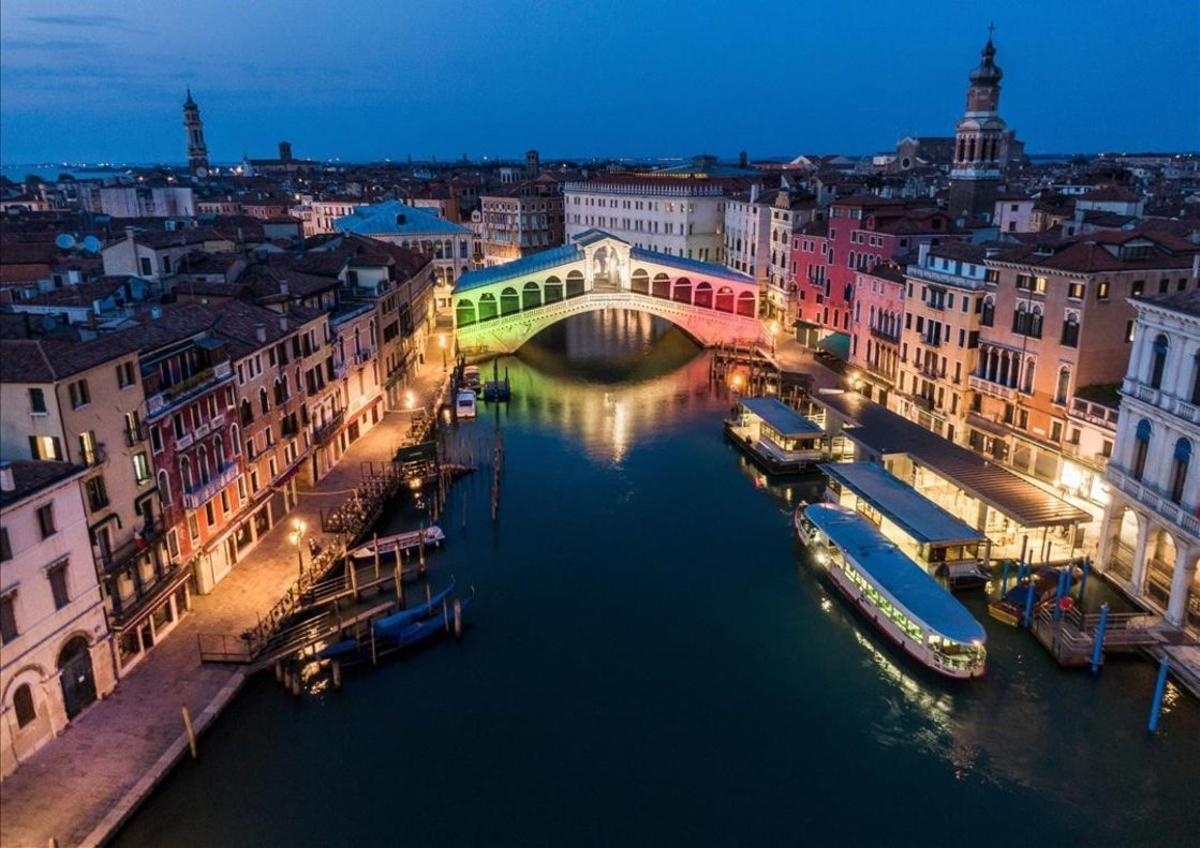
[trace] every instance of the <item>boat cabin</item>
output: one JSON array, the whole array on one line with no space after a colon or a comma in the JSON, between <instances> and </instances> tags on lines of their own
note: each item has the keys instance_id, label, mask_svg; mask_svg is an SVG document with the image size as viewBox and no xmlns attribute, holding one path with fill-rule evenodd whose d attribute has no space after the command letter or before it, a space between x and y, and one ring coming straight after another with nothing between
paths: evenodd
<instances>
[{"instance_id":1,"label":"boat cabin","mask_svg":"<svg viewBox=\"0 0 1200 848\"><path fill-rule=\"evenodd\" d=\"M740 400L726 423L726 430L736 443L745 450L769 472L783 473L803 470L827 457L828 439L820 426L776 398L770 397L755 397Z\"/></svg>"},{"instance_id":2,"label":"boat cabin","mask_svg":"<svg viewBox=\"0 0 1200 848\"><path fill-rule=\"evenodd\" d=\"M472 418L476 417L476 395L474 391L468 390L462 390L457 393L455 407L455 413L457 418Z\"/></svg>"},{"instance_id":3,"label":"boat cabin","mask_svg":"<svg viewBox=\"0 0 1200 848\"><path fill-rule=\"evenodd\" d=\"M877 463L860 461L848 463L825 463L819 467L828 477L826 499L854 510L865 517L909 557L917 562L931 575L944 580L953 588L980 585L987 581L990 556L990 542L984 534L928 499Z\"/></svg>"}]
</instances>

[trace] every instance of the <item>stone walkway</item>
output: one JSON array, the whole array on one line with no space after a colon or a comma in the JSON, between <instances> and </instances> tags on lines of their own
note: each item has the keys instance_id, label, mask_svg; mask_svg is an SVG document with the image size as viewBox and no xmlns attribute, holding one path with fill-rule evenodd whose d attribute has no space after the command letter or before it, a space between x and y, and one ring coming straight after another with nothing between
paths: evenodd
<instances>
[{"instance_id":1,"label":"stone walkway","mask_svg":"<svg viewBox=\"0 0 1200 848\"><path fill-rule=\"evenodd\" d=\"M136 808L187 750L180 709L187 704L199 734L241 687L243 672L236 666L204 665L199 662L198 633L239 633L253 626L298 577L297 549L287 538L295 518L303 519L311 533L320 531L319 510L334 507L361 478L361 462L389 460L409 432L411 415L392 411L348 450L338 465L313 490L301 492L298 505L206 596L193 596L193 610L120 683L109 697L92 706L68 726L64 734L34 754L0 785L0 844L7 848L44 848L52 836L62 846L102 844ZM432 337L424 365L411 387L419 403L427 404L442 382L441 352ZM198 746L203 756L203 737Z\"/></svg>"}]
</instances>

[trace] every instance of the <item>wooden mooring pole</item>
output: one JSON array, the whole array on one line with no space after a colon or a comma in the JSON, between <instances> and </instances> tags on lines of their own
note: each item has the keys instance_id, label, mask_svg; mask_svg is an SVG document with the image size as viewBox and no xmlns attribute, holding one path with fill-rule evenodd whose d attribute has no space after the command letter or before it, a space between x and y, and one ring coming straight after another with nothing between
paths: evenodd
<instances>
[{"instance_id":1,"label":"wooden mooring pole","mask_svg":"<svg viewBox=\"0 0 1200 848\"><path fill-rule=\"evenodd\" d=\"M198 759L197 740L189 709L187 705L182 705L181 710L182 718L188 739L191 756L193 760Z\"/></svg>"}]
</instances>

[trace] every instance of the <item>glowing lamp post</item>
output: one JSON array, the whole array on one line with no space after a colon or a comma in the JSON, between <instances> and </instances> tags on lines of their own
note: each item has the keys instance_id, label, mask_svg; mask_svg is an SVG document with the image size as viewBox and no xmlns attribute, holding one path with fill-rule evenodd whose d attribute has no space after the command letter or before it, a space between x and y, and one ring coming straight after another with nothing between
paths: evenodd
<instances>
[{"instance_id":1,"label":"glowing lamp post","mask_svg":"<svg viewBox=\"0 0 1200 848\"><path fill-rule=\"evenodd\" d=\"M771 338L771 351L773 355L775 352L776 336L780 330L780 326L779 322L773 320L768 327Z\"/></svg>"},{"instance_id":2,"label":"glowing lamp post","mask_svg":"<svg viewBox=\"0 0 1200 848\"><path fill-rule=\"evenodd\" d=\"M296 546L299 569L299 573L302 578L304 570L304 565L302 553L302 545L306 528L305 522L298 518L293 521L293 530L289 535L289 540Z\"/></svg>"},{"instance_id":3,"label":"glowing lamp post","mask_svg":"<svg viewBox=\"0 0 1200 848\"><path fill-rule=\"evenodd\" d=\"M440 333L438 336L438 340L442 355L443 365L443 370L444 374L448 370L447 351L448 346L446 333Z\"/></svg>"}]
</instances>

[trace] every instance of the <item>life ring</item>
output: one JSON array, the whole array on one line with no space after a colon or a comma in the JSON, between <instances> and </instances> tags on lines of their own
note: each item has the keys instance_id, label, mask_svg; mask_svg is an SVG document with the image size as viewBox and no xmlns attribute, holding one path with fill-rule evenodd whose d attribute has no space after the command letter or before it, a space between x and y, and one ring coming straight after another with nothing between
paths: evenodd
<instances>
[{"instance_id":1,"label":"life ring","mask_svg":"<svg viewBox=\"0 0 1200 848\"><path fill-rule=\"evenodd\" d=\"M1059 599L1059 609L1064 612L1070 611L1073 607L1075 602L1071 596L1067 595Z\"/></svg>"}]
</instances>

